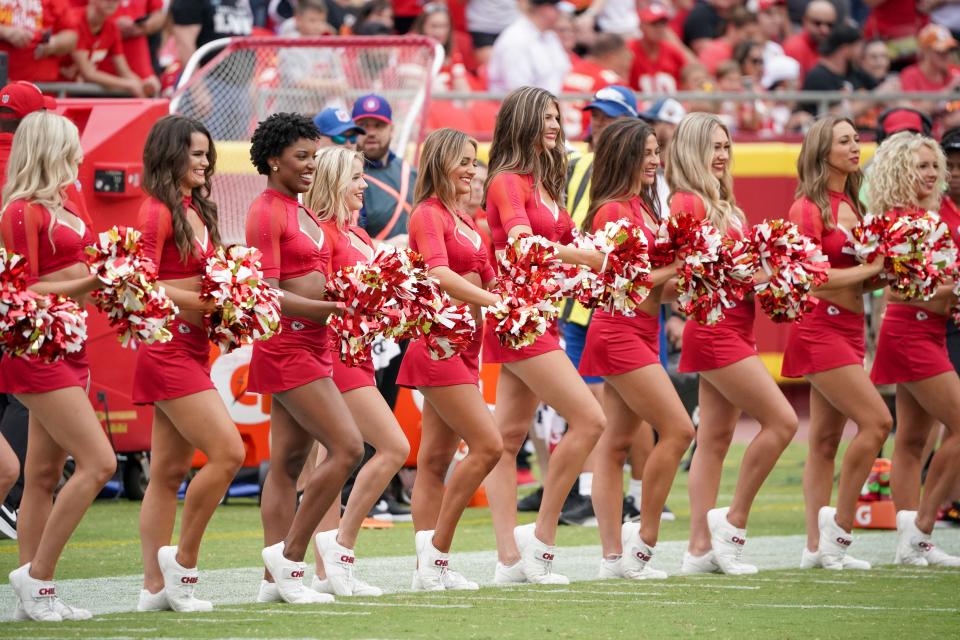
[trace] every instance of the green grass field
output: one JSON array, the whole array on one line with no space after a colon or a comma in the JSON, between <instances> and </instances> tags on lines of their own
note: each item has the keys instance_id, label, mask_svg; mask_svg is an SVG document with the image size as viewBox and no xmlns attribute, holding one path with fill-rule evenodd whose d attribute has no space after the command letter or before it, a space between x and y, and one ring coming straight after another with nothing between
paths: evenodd
<instances>
[{"instance_id":1,"label":"green grass field","mask_svg":"<svg viewBox=\"0 0 960 640\"><path fill-rule=\"evenodd\" d=\"M910 637L956 637L960 618L960 571L879 566L870 572L802 572L795 567L801 543L803 509L800 485L804 447L793 444L760 494L751 518L746 556L764 567L785 567L750 577L673 577L663 582L591 581L599 555L596 529L562 526L558 540L562 552L560 568L578 580L567 587L483 588L480 592L428 594L397 592L378 599L339 598L335 605L300 607L250 604L256 591L262 543L258 509L255 500L234 500L220 508L205 539L201 564L203 580L199 595L227 593L213 613L199 615L134 613L141 560L137 528L138 505L124 500L96 502L67 549L58 571L62 595L69 600L83 597L114 603L103 610L126 611L101 615L91 621L53 625L0 623L0 637L35 638L47 637L322 638L587 638L692 636L796 638L861 637L902 633ZM413 539L411 524L397 524L393 529L362 532L356 551L362 577L395 591L409 588ZM470 577L490 582L494 543L488 511L474 508L465 514L454 544L453 564ZM677 522L664 524L656 566L675 574L688 528L685 473L678 476L669 503L678 516ZM893 562L892 534L861 534L853 553L881 563ZM735 446L731 453L721 489L720 503L729 502L743 446ZM2 540L0 550L3 575L16 566L16 543ZM960 553L960 530L939 530L935 536L948 551ZM13 605L6 588L0 606ZM522 521L532 521L532 514L521 514Z\"/></svg>"}]
</instances>

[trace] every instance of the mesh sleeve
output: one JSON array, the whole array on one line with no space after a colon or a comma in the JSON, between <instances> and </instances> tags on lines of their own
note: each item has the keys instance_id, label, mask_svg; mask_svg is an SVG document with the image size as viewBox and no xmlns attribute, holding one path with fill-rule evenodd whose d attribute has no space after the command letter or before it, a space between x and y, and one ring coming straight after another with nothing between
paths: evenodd
<instances>
[{"instance_id":1,"label":"mesh sleeve","mask_svg":"<svg viewBox=\"0 0 960 640\"><path fill-rule=\"evenodd\" d=\"M164 245L172 236L172 219L168 208L154 198L150 198L141 205L137 226L142 235L142 243L144 255L152 260L159 268L163 251Z\"/></svg>"},{"instance_id":2,"label":"mesh sleeve","mask_svg":"<svg viewBox=\"0 0 960 640\"><path fill-rule=\"evenodd\" d=\"M253 202L248 213L245 230L247 246L255 247L261 251L261 268L264 278L279 279L281 274L281 261L280 240L286 229L287 219L287 213L283 203L275 200L271 202L260 196Z\"/></svg>"},{"instance_id":3,"label":"mesh sleeve","mask_svg":"<svg viewBox=\"0 0 960 640\"><path fill-rule=\"evenodd\" d=\"M488 217L499 216L499 223L506 235L511 229L518 226L527 226L532 228L526 209L526 203L530 196L531 188L526 177L521 175L504 173L496 176L491 182L487 191Z\"/></svg>"},{"instance_id":4,"label":"mesh sleeve","mask_svg":"<svg viewBox=\"0 0 960 640\"><path fill-rule=\"evenodd\" d=\"M0 218L0 230L5 248L24 257L27 262L27 277L28 285L37 282L39 278L39 245L41 232L49 223L49 215L43 207L36 205L31 205L21 199L9 204Z\"/></svg>"},{"instance_id":5,"label":"mesh sleeve","mask_svg":"<svg viewBox=\"0 0 960 640\"><path fill-rule=\"evenodd\" d=\"M428 268L434 268L442 266L449 266L445 237L447 229L447 220L443 210L433 205L421 204L412 213L409 224L410 247L421 254Z\"/></svg>"}]
</instances>

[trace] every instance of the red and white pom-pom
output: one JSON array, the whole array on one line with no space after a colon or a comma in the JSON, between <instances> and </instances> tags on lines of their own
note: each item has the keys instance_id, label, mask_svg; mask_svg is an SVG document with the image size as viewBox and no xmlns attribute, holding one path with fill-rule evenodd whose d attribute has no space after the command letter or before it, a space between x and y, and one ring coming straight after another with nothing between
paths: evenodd
<instances>
[{"instance_id":1,"label":"red and white pom-pom","mask_svg":"<svg viewBox=\"0 0 960 640\"><path fill-rule=\"evenodd\" d=\"M499 258L500 272L497 277L496 290L504 297L515 297L529 304L544 302L549 304L541 306L546 318L551 321L559 315L559 304L564 294L564 283L563 266L556 248L542 237L533 235L520 235L507 244L503 255Z\"/></svg>"},{"instance_id":2,"label":"red and white pom-pom","mask_svg":"<svg viewBox=\"0 0 960 640\"><path fill-rule=\"evenodd\" d=\"M957 248L950 236L947 225L941 221L938 215L928 212L902 215L893 220L889 229L888 248L885 260L885 269L892 291L909 300L928 300L933 297L940 285L944 284L957 261Z\"/></svg>"},{"instance_id":3,"label":"red and white pom-pom","mask_svg":"<svg viewBox=\"0 0 960 640\"><path fill-rule=\"evenodd\" d=\"M425 343L432 359L437 360L447 359L464 351L471 344L477 329L475 321L466 305L453 305L451 299L445 293L433 299L430 305L433 312L425 315L430 319L420 324L420 337Z\"/></svg>"},{"instance_id":4,"label":"red and white pom-pom","mask_svg":"<svg viewBox=\"0 0 960 640\"><path fill-rule=\"evenodd\" d=\"M854 256L861 263L870 263L879 257L882 259L886 255L889 236L890 220L884 216L878 216L871 214L866 214L858 225L851 230L847 244L842 249L843 253Z\"/></svg>"},{"instance_id":5,"label":"red and white pom-pom","mask_svg":"<svg viewBox=\"0 0 960 640\"><path fill-rule=\"evenodd\" d=\"M178 312L177 308L157 283L157 270L155 264L143 254L140 232L133 228L115 226L99 235L97 243L86 248L87 260L91 273L96 274L103 285L91 295L97 307L107 315L111 326L117 329L122 346L135 348L140 343L166 342L173 338L168 328Z\"/></svg>"},{"instance_id":6,"label":"red and white pom-pom","mask_svg":"<svg viewBox=\"0 0 960 640\"><path fill-rule=\"evenodd\" d=\"M493 331L501 345L507 348L518 349L532 345L535 341L547 331L550 321L544 314L544 307L550 313L551 306L549 302L542 301L530 303L514 297L506 297L495 305L486 308L487 322L493 322Z\"/></svg>"},{"instance_id":7,"label":"red and white pom-pom","mask_svg":"<svg viewBox=\"0 0 960 640\"><path fill-rule=\"evenodd\" d=\"M225 353L256 340L264 340L270 338L280 330L280 291L264 281L260 267L261 252L255 248L234 245L226 248L220 246L207 261L205 273L202 279L200 299L215 301L218 310L204 316L209 338Z\"/></svg>"},{"instance_id":8,"label":"red and white pom-pom","mask_svg":"<svg viewBox=\"0 0 960 640\"><path fill-rule=\"evenodd\" d=\"M27 289L26 262L20 255L7 251L0 246L0 332L2 349L11 357L35 356L46 362L56 361L68 354L80 351L86 340L86 312L72 299L56 295L39 295Z\"/></svg>"},{"instance_id":9,"label":"red and white pom-pom","mask_svg":"<svg viewBox=\"0 0 960 640\"><path fill-rule=\"evenodd\" d=\"M668 219L666 233L673 241L677 257L682 262L678 268L677 301L684 313L702 324L712 325L723 319L723 309L734 307L736 296L741 295L742 287L735 284L728 275L729 270L736 273L745 249L735 244L726 244L720 232L707 221L695 219L687 214Z\"/></svg>"},{"instance_id":10,"label":"red and white pom-pom","mask_svg":"<svg viewBox=\"0 0 960 640\"><path fill-rule=\"evenodd\" d=\"M578 247L604 254L604 267L598 274L586 267L581 267L574 273L566 273L565 291L569 291L577 300L589 308L599 308L631 316L649 294L652 284L646 237L641 229L627 220L609 221L603 228L592 235L583 236L578 243ZM572 286L571 279L580 279Z\"/></svg>"},{"instance_id":11,"label":"red and white pom-pom","mask_svg":"<svg viewBox=\"0 0 960 640\"><path fill-rule=\"evenodd\" d=\"M826 282L829 265L818 243L802 234L796 224L781 220L770 220L753 227L753 246L760 267L768 277L768 281L755 285L754 290L763 311L775 322L789 322L797 320L814 307L809 295L812 288Z\"/></svg>"}]
</instances>

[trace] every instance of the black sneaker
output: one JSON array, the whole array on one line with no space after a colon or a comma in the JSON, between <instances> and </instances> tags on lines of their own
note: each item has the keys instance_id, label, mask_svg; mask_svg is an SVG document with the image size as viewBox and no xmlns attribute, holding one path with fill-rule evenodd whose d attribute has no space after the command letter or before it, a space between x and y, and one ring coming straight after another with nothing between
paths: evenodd
<instances>
[{"instance_id":1,"label":"black sneaker","mask_svg":"<svg viewBox=\"0 0 960 640\"><path fill-rule=\"evenodd\" d=\"M640 522L640 510L638 504L637 506L633 496L629 495L624 497L622 515L623 522Z\"/></svg>"},{"instance_id":2,"label":"black sneaker","mask_svg":"<svg viewBox=\"0 0 960 640\"><path fill-rule=\"evenodd\" d=\"M539 511L543 495L543 488L542 486L518 501L517 506L517 512L537 512Z\"/></svg>"},{"instance_id":3,"label":"black sneaker","mask_svg":"<svg viewBox=\"0 0 960 640\"><path fill-rule=\"evenodd\" d=\"M410 509L408 508L388 493L382 497L386 503L388 512L391 515L394 522L408 522L412 521L412 517Z\"/></svg>"},{"instance_id":4,"label":"black sneaker","mask_svg":"<svg viewBox=\"0 0 960 640\"><path fill-rule=\"evenodd\" d=\"M597 527L597 522L590 496L577 496L581 499L569 508L561 512L560 519L560 523L569 525L573 525L593 527Z\"/></svg>"},{"instance_id":5,"label":"black sneaker","mask_svg":"<svg viewBox=\"0 0 960 640\"><path fill-rule=\"evenodd\" d=\"M368 517L380 521L393 522L393 517L389 510L387 501L381 498L370 510L368 513Z\"/></svg>"},{"instance_id":6,"label":"black sneaker","mask_svg":"<svg viewBox=\"0 0 960 640\"><path fill-rule=\"evenodd\" d=\"M17 511L9 509L5 503L0 506L0 534L12 540L17 540Z\"/></svg>"}]
</instances>

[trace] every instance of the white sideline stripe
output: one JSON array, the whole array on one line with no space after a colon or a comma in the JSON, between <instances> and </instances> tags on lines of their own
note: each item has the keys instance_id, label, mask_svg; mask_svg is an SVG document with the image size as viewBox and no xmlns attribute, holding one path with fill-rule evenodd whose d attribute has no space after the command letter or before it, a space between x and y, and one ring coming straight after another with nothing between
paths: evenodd
<instances>
[{"instance_id":1,"label":"white sideline stripe","mask_svg":"<svg viewBox=\"0 0 960 640\"><path fill-rule=\"evenodd\" d=\"M69 603L89 610L95 614L134 612L142 583L142 575L128 576L58 581L58 593ZM263 570L263 565L203 571L201 563L201 582L198 586L198 596L221 605L254 605ZM814 578L809 572L797 570L806 535L749 537L743 559L763 569L795 569L780 575L786 577ZM415 563L415 555L359 559L356 568L360 576L389 593L410 593L410 580ZM559 547L553 569L575 581L595 581L601 554L600 546ZM892 563L897 539L895 531L866 532L856 531L853 554L875 564ZM493 550L453 553L451 566L486 587L491 587L497 557ZM903 567L851 573L842 577L861 579L865 576L882 580L920 580L930 573L957 573L934 568ZM664 541L657 545L654 566L677 576L687 541ZM750 583L750 576L731 578L698 576L696 580L684 581L686 586L737 586ZM960 553L960 529L941 530L936 531L935 542L948 553ZM15 601L12 589L0 586L0 620L11 620ZM263 605L264 613L297 613L297 606ZM417 602L394 604L399 608L424 605L424 598L420 595ZM837 574L820 570L815 579L831 579ZM369 603L367 599L355 603L348 597L337 600L342 605ZM309 609L311 614L320 613L325 609L318 607ZM602 582L595 582L596 588L603 589ZM510 589L504 588L501 593L510 594ZM641 588L646 591L652 585L646 584ZM627 583L613 585L623 589ZM447 597L457 592L443 592ZM724 584L727 579L735 584Z\"/></svg>"}]
</instances>

